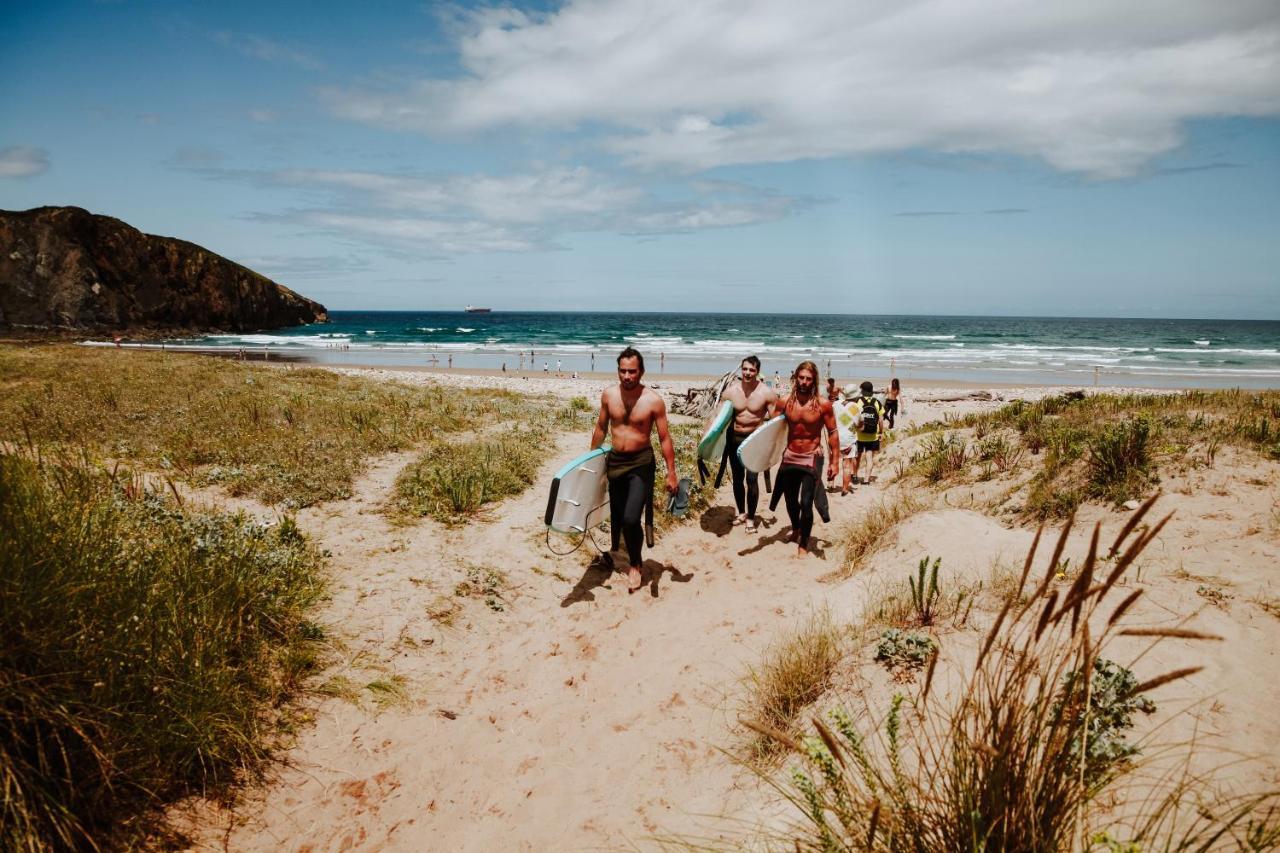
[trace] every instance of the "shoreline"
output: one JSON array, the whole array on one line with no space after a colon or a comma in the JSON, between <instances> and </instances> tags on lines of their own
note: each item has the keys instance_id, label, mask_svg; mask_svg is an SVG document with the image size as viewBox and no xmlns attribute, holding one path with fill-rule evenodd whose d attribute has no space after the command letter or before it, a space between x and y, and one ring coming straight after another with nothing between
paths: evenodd
<instances>
[{"instance_id":1,"label":"shoreline","mask_svg":"<svg viewBox=\"0 0 1280 853\"><path fill-rule=\"evenodd\" d=\"M892 372L881 365L860 373L842 366L833 369L840 386L870 378L879 390L895 374L909 395L911 389L981 389L1004 390L1046 388L1059 390L1078 389L1115 393L1245 389L1258 391L1279 388L1280 383L1235 376L1233 382L1223 382L1208 376L1153 376L1128 372L1081 374L1077 372L1025 371L1015 378L988 375L994 371L923 369L905 366ZM438 376L469 376L499 380L612 381L613 371L577 371L580 380L574 380L571 368L554 371L507 369L477 365L441 366L437 364L410 364L360 359L364 352L333 351L324 354L292 351L266 346L241 348L170 345L145 342L115 343L83 340L74 345L95 348L162 351L234 359L282 363L343 371L428 374ZM650 384L670 383L684 387L701 387L719 379L724 371L665 370L647 363L646 378ZM772 382L773 375L766 365L761 378ZM825 364L818 365L825 383ZM726 361L717 366L729 366Z\"/></svg>"}]
</instances>

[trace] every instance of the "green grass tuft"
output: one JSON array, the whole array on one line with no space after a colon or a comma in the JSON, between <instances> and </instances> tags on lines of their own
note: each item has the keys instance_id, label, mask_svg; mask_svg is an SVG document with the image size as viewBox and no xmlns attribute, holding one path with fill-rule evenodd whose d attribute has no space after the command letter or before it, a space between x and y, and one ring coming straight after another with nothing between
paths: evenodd
<instances>
[{"instance_id":1,"label":"green grass tuft","mask_svg":"<svg viewBox=\"0 0 1280 853\"><path fill-rule=\"evenodd\" d=\"M317 663L322 631L304 617L323 592L320 556L289 520L266 528L241 515L187 512L133 478L115 477L83 461L60 465L0 453L0 683L0 848L20 850L90 846L138 832L153 807L189 793L212 793L259 768L279 732L280 708Z\"/></svg>"}]
</instances>

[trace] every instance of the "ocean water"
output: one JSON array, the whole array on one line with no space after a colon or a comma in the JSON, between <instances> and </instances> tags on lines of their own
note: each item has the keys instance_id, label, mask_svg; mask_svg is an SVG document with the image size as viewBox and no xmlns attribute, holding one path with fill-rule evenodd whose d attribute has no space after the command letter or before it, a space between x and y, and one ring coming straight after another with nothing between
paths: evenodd
<instances>
[{"instance_id":1,"label":"ocean water","mask_svg":"<svg viewBox=\"0 0 1280 853\"><path fill-rule=\"evenodd\" d=\"M597 370L611 370L618 351L630 344L645 354L648 373L718 374L733 368L747 354L762 358L764 375L788 374L801 359L815 360L824 376L831 372L841 381L897 375L906 380L938 379L1078 384L1209 387L1280 387L1280 321L901 316L725 314L694 313L392 312L334 311L330 323L257 334L215 335L167 342L174 347L260 350L322 362L405 366L446 365L489 368L577 371Z\"/></svg>"}]
</instances>

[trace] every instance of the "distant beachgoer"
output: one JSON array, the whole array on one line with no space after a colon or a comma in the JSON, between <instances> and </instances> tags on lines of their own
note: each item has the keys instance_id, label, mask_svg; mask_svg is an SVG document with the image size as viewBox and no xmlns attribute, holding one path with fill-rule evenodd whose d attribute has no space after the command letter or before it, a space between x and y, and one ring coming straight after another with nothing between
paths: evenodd
<instances>
[{"instance_id":1,"label":"distant beachgoer","mask_svg":"<svg viewBox=\"0 0 1280 853\"><path fill-rule=\"evenodd\" d=\"M901 389L899 379L895 377L891 379L891 388L887 391L884 406L886 424L889 429L895 428L895 421L899 408L899 402L901 393Z\"/></svg>"},{"instance_id":2,"label":"distant beachgoer","mask_svg":"<svg viewBox=\"0 0 1280 853\"><path fill-rule=\"evenodd\" d=\"M860 386L861 395L853 400L853 405L858 407L855 441L856 447L852 460L850 476L853 483L858 483L860 464L864 453L867 457L863 482L869 484L875 455L881 448L881 437L884 427L884 407L874 395L871 381L863 381Z\"/></svg>"},{"instance_id":3,"label":"distant beachgoer","mask_svg":"<svg viewBox=\"0 0 1280 853\"><path fill-rule=\"evenodd\" d=\"M839 398L839 391L836 386L836 380L832 377L828 376L826 395L829 402L835 403Z\"/></svg>"},{"instance_id":4,"label":"distant beachgoer","mask_svg":"<svg viewBox=\"0 0 1280 853\"><path fill-rule=\"evenodd\" d=\"M556 370L558 374L561 371L562 367L562 361L561 359L557 359L557 365Z\"/></svg>"},{"instance_id":5,"label":"distant beachgoer","mask_svg":"<svg viewBox=\"0 0 1280 853\"><path fill-rule=\"evenodd\" d=\"M594 372L595 370L595 355L594 350L590 356L591 371Z\"/></svg>"},{"instance_id":6,"label":"distant beachgoer","mask_svg":"<svg viewBox=\"0 0 1280 853\"><path fill-rule=\"evenodd\" d=\"M758 473L748 472L738 457L739 446L766 420L771 408L777 409L778 401L777 393L759 380L760 361L757 356L751 355L743 359L740 366L740 380L728 386L721 398L734 404L735 416L726 440L725 451L730 464L732 486L737 512L733 525L745 524L747 532L756 532L758 525L756 513L759 498Z\"/></svg>"},{"instance_id":7,"label":"distant beachgoer","mask_svg":"<svg viewBox=\"0 0 1280 853\"><path fill-rule=\"evenodd\" d=\"M774 492L781 492L785 500L792 531L789 541L797 543L797 557L807 554L813 523L815 492L822 487L818 482L820 466L822 429L827 429L830 459L839 459L840 446L832 404L820 396L817 366L811 361L803 361L792 374L792 392L781 407L788 424L787 444L778 473Z\"/></svg>"},{"instance_id":8,"label":"distant beachgoer","mask_svg":"<svg viewBox=\"0 0 1280 853\"><path fill-rule=\"evenodd\" d=\"M501 369L504 374L507 372L507 369L505 361L502 364Z\"/></svg>"},{"instance_id":9,"label":"distant beachgoer","mask_svg":"<svg viewBox=\"0 0 1280 853\"><path fill-rule=\"evenodd\" d=\"M453 367L453 355L449 353L448 360L448 367L451 368Z\"/></svg>"},{"instance_id":10,"label":"distant beachgoer","mask_svg":"<svg viewBox=\"0 0 1280 853\"><path fill-rule=\"evenodd\" d=\"M544 374L549 372L549 364L545 361L544 360L543 370Z\"/></svg>"},{"instance_id":11,"label":"distant beachgoer","mask_svg":"<svg viewBox=\"0 0 1280 853\"><path fill-rule=\"evenodd\" d=\"M522 349L519 353L519 370L522 371L524 370L524 354Z\"/></svg>"},{"instance_id":12,"label":"distant beachgoer","mask_svg":"<svg viewBox=\"0 0 1280 853\"><path fill-rule=\"evenodd\" d=\"M608 432L612 447L607 456L606 466L613 532L613 551L617 550L620 536L625 541L628 557L628 592L635 592L643 584L642 553L644 534L642 523L646 509L652 505L656 463L651 441L651 434L655 425L666 466L666 490L674 495L678 485L673 444L669 431L666 407L662 397L641 383L644 373L643 356L632 347L626 347L617 358L619 384L606 389L600 397L600 412L591 439L591 449L599 448Z\"/></svg>"}]
</instances>

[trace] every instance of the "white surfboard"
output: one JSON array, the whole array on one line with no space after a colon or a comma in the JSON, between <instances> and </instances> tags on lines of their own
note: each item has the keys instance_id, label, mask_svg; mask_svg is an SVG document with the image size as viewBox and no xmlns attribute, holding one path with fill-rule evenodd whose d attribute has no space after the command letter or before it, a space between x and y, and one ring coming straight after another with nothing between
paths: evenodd
<instances>
[{"instance_id":1,"label":"white surfboard","mask_svg":"<svg viewBox=\"0 0 1280 853\"><path fill-rule=\"evenodd\" d=\"M754 473L766 472L779 464L786 446L788 430L785 417L780 415L763 424L744 440L738 449L738 456L747 470Z\"/></svg>"},{"instance_id":2,"label":"white surfboard","mask_svg":"<svg viewBox=\"0 0 1280 853\"><path fill-rule=\"evenodd\" d=\"M707 429L698 446L698 457L709 465L718 463L723 455L727 438L729 425L733 422L734 407L731 401L724 401L719 411Z\"/></svg>"},{"instance_id":3,"label":"white surfboard","mask_svg":"<svg viewBox=\"0 0 1280 853\"><path fill-rule=\"evenodd\" d=\"M606 456L610 448L607 444L582 455L566 464L556 475L551 484L545 516L545 524L553 530L563 533L582 533L609 518L608 483L606 473Z\"/></svg>"}]
</instances>

